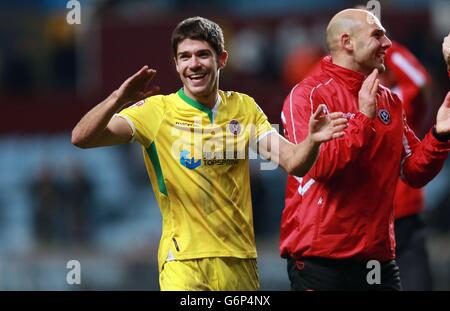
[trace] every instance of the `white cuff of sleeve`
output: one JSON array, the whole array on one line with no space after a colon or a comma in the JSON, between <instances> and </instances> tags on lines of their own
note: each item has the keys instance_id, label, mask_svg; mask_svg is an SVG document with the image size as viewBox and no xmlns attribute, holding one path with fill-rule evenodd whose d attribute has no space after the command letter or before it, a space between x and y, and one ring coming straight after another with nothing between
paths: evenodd
<instances>
[{"instance_id":1,"label":"white cuff of sleeve","mask_svg":"<svg viewBox=\"0 0 450 311\"><path fill-rule=\"evenodd\" d=\"M136 128L132 120L128 117L117 113L112 116L114 117L119 117L123 119L127 122L130 127L132 131L132 137L130 141L130 143L134 142L135 138Z\"/></svg>"},{"instance_id":2,"label":"white cuff of sleeve","mask_svg":"<svg viewBox=\"0 0 450 311\"><path fill-rule=\"evenodd\" d=\"M264 138L270 134L274 132L276 132L276 131L273 127L272 129L262 134L257 138L257 142L259 142Z\"/></svg>"}]
</instances>

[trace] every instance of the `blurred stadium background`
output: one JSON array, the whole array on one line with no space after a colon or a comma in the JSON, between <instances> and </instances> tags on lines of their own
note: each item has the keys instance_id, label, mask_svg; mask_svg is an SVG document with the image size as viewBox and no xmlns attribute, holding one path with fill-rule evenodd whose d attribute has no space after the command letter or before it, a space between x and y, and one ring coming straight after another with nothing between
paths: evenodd
<instances>
[{"instance_id":1,"label":"blurred stadium background","mask_svg":"<svg viewBox=\"0 0 450 311\"><path fill-rule=\"evenodd\" d=\"M316 61L324 51L324 30L329 19L339 10L365 3L361 1L323 0L213 0L205 1L183 0L81 0L81 25L69 25L66 21L66 0L0 0L0 102L2 115L0 131L0 290L158 290L156 255L161 230L160 215L149 184L139 147L133 144L112 148L80 150L70 144L70 132L81 116L113 90L129 75L146 63L159 71L154 83L160 85L163 93L173 92L181 86L173 66L170 45L170 34L175 25L185 17L200 15L215 20L223 27L230 60L221 77L221 88L241 91L253 95L274 124L279 124L282 104L290 89ZM442 37L450 31L450 1L381 0L381 17L390 37L409 47L430 72L433 78L433 106L427 117L431 120L449 87L441 52ZM251 163L255 222L262 290L289 290L289 285L284 260L278 256L279 222L283 205L285 174L280 170L260 171L258 160ZM426 189L426 209L423 215L429 226L428 244L434 278L434 289L450 291L450 161L446 167ZM66 284L66 264L71 258L81 262L81 285Z\"/></svg>"}]
</instances>

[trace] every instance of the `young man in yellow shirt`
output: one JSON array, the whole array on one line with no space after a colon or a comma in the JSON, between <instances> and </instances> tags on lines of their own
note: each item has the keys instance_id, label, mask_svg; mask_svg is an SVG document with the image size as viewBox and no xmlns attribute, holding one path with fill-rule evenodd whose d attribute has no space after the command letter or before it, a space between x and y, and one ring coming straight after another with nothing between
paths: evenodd
<instances>
[{"instance_id":1,"label":"young man in yellow shirt","mask_svg":"<svg viewBox=\"0 0 450 311\"><path fill-rule=\"evenodd\" d=\"M183 85L178 91L169 95L156 95L157 89L149 85L156 71L145 66L127 80L105 100L86 114L72 131L72 143L82 148L122 144L135 140L142 145L146 167L162 214L163 226L158 255L161 290L258 290L259 286L249 178L249 147L254 149L262 156L282 166L289 174L304 175L314 163L321 143L342 136L347 123L340 113L327 114L322 105L311 118L309 136L298 145L291 144L283 138L272 128L265 115L252 98L242 93L219 91L219 72L226 65L228 54L224 48L223 32L216 23L201 17L185 19L177 26L172 35L172 43L175 65ZM123 109L129 102L138 102L130 107Z\"/></svg>"}]
</instances>

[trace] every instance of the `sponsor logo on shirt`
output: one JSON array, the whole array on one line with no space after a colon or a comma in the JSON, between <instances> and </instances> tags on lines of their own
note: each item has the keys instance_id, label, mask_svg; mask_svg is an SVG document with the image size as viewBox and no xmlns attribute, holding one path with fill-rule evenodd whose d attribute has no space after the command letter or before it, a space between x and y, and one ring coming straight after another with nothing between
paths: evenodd
<instances>
[{"instance_id":1,"label":"sponsor logo on shirt","mask_svg":"<svg viewBox=\"0 0 450 311\"><path fill-rule=\"evenodd\" d=\"M142 101L139 101L132 105L138 107L139 107L143 105L144 104L144 100L140 100Z\"/></svg>"},{"instance_id":2,"label":"sponsor logo on shirt","mask_svg":"<svg viewBox=\"0 0 450 311\"><path fill-rule=\"evenodd\" d=\"M206 165L210 166L213 165L237 165L239 160L235 159L204 159L205 166Z\"/></svg>"},{"instance_id":3,"label":"sponsor logo on shirt","mask_svg":"<svg viewBox=\"0 0 450 311\"><path fill-rule=\"evenodd\" d=\"M190 152L186 150L182 150L180 153L180 164L185 167L192 170L200 166L201 164L201 159L196 160L194 157L189 158L189 156Z\"/></svg>"},{"instance_id":4,"label":"sponsor logo on shirt","mask_svg":"<svg viewBox=\"0 0 450 311\"><path fill-rule=\"evenodd\" d=\"M380 109L378 112L378 116L382 123L386 124L384 125L389 125L391 122L391 117L389 113L386 109Z\"/></svg>"},{"instance_id":5,"label":"sponsor logo on shirt","mask_svg":"<svg viewBox=\"0 0 450 311\"><path fill-rule=\"evenodd\" d=\"M244 159L246 154L242 152L238 152L234 151L235 152L204 152L203 155L203 162L204 164L209 166L214 165L234 165L238 164L239 160L240 159Z\"/></svg>"},{"instance_id":6,"label":"sponsor logo on shirt","mask_svg":"<svg viewBox=\"0 0 450 311\"><path fill-rule=\"evenodd\" d=\"M355 117L355 113L352 113L348 112L344 114L343 117L347 118L349 120L354 118Z\"/></svg>"},{"instance_id":7,"label":"sponsor logo on shirt","mask_svg":"<svg viewBox=\"0 0 450 311\"><path fill-rule=\"evenodd\" d=\"M220 165L218 166L225 165L237 165L240 159L244 159L245 155L238 152L234 152L233 154L226 154L222 152L208 152L204 153L203 159L195 159L194 157L190 157L190 152L186 150L182 150L180 153L180 164L188 169L193 170L200 166L202 163L207 166Z\"/></svg>"},{"instance_id":8,"label":"sponsor logo on shirt","mask_svg":"<svg viewBox=\"0 0 450 311\"><path fill-rule=\"evenodd\" d=\"M176 121L175 123L175 127L179 129L183 129L200 128L201 126L202 125L194 122L188 122Z\"/></svg>"}]
</instances>

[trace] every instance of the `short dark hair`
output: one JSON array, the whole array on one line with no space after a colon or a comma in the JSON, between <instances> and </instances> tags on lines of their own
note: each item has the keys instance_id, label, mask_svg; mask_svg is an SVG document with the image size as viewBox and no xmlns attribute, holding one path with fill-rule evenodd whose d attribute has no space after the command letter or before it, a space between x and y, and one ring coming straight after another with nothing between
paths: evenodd
<instances>
[{"instance_id":1,"label":"short dark hair","mask_svg":"<svg viewBox=\"0 0 450 311\"><path fill-rule=\"evenodd\" d=\"M219 25L212 21L202 17L194 17L188 18L180 22L174 30L172 34L171 41L174 56L176 57L177 53L178 46L180 42L188 38L194 40L198 40L205 41L212 47L215 52L217 56L220 56L224 50L224 39L223 32Z\"/></svg>"}]
</instances>

